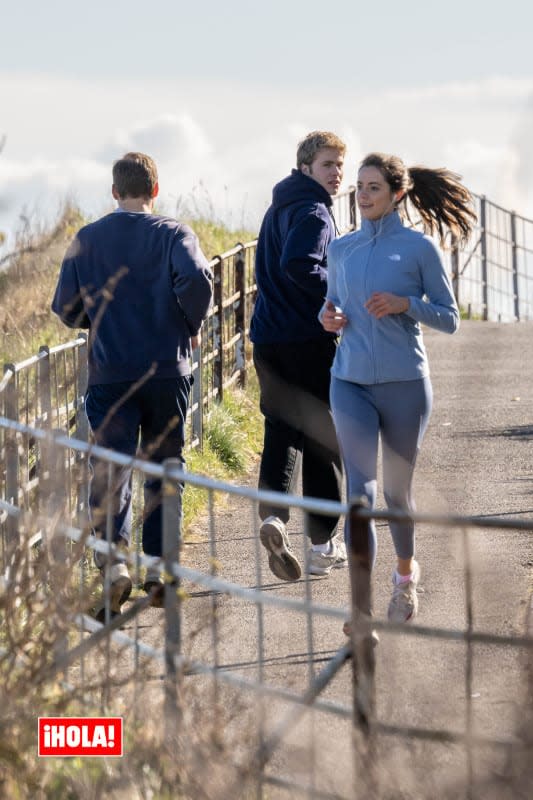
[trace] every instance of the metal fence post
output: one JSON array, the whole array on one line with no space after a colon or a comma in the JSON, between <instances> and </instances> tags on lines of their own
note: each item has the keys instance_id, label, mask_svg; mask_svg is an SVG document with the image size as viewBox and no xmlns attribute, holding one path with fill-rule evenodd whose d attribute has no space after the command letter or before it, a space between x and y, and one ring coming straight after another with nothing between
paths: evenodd
<instances>
[{"instance_id":1,"label":"metal fence post","mask_svg":"<svg viewBox=\"0 0 533 800\"><path fill-rule=\"evenodd\" d=\"M512 257L513 286L514 306L514 315L516 321L520 321L520 302L519 291L518 268L518 249L516 227L516 214L513 210L510 215Z\"/></svg>"},{"instance_id":2,"label":"metal fence post","mask_svg":"<svg viewBox=\"0 0 533 800\"><path fill-rule=\"evenodd\" d=\"M245 339L246 323L246 265L245 248L241 243L241 249L235 258L235 291L239 297L236 304L235 311L235 333L239 335L236 345L236 365L239 375L238 384L243 388L246 384L246 343Z\"/></svg>"},{"instance_id":3,"label":"metal fence post","mask_svg":"<svg viewBox=\"0 0 533 800\"><path fill-rule=\"evenodd\" d=\"M481 255L482 286L483 302L483 320L488 320L489 309L488 308L488 270L487 247L486 211L486 198L484 195L480 197L480 221L481 235L480 239Z\"/></svg>"},{"instance_id":4,"label":"metal fence post","mask_svg":"<svg viewBox=\"0 0 533 800\"><path fill-rule=\"evenodd\" d=\"M191 393L191 429L193 442L198 439L198 446L201 452L203 449L203 413L204 409L203 386L203 345L202 338L200 338L200 343L198 347L193 350L192 355L193 383Z\"/></svg>"},{"instance_id":5,"label":"metal fence post","mask_svg":"<svg viewBox=\"0 0 533 800\"><path fill-rule=\"evenodd\" d=\"M214 379L219 401L223 400L224 384L224 314L223 301L224 297L223 286L223 262L221 257L217 256L218 260L215 265L213 270L214 282L213 292L215 308L215 314L213 319L214 327L213 345L214 349Z\"/></svg>"},{"instance_id":6,"label":"metal fence post","mask_svg":"<svg viewBox=\"0 0 533 800\"><path fill-rule=\"evenodd\" d=\"M459 252L458 239L456 235L452 233L451 238L451 251L450 256L452 275L451 274L453 291L458 308L460 301L459 290L460 279L459 260Z\"/></svg>"},{"instance_id":7,"label":"metal fence post","mask_svg":"<svg viewBox=\"0 0 533 800\"><path fill-rule=\"evenodd\" d=\"M80 341L77 350L76 373L74 377L75 385L75 438L85 442L89 442L89 425L84 402L88 384L88 337L86 333L79 333L77 337ZM88 457L77 451L75 459L76 502L77 520L79 527L83 528L87 523L89 514L88 510L89 492L88 469Z\"/></svg>"},{"instance_id":8,"label":"metal fence post","mask_svg":"<svg viewBox=\"0 0 533 800\"><path fill-rule=\"evenodd\" d=\"M40 508L41 517L40 522L43 533L43 542L46 548L49 567L49 590L59 604L62 594L66 588L67 552L66 540L62 532L58 532L58 527L65 517L67 476L65 459L68 452L56 442L56 437L65 435L65 430L56 429L49 432L41 450L41 472L39 484ZM68 648L68 638L66 632L61 632L53 641L54 660L61 661Z\"/></svg>"},{"instance_id":9,"label":"metal fence post","mask_svg":"<svg viewBox=\"0 0 533 800\"><path fill-rule=\"evenodd\" d=\"M39 346L39 356L41 356L38 369L38 399L40 408L41 416L43 422L42 427L51 428L52 424L51 380L50 379L50 348L46 345Z\"/></svg>"},{"instance_id":10,"label":"metal fence post","mask_svg":"<svg viewBox=\"0 0 533 800\"><path fill-rule=\"evenodd\" d=\"M163 556L167 575L164 590L165 612L165 675L164 698L165 736L168 751L177 757L178 735L181 718L181 670L178 664L178 660L181 654L181 612L180 579L172 575L172 565L180 561L182 512L181 498L182 494L182 485L170 476L170 472L183 469L182 463L177 459L168 459L163 462L164 473L162 491Z\"/></svg>"},{"instance_id":11,"label":"metal fence post","mask_svg":"<svg viewBox=\"0 0 533 800\"><path fill-rule=\"evenodd\" d=\"M5 432L5 477L6 501L18 507L19 491L19 458L17 438L16 432L8 428ZM5 387L4 396L4 416L13 421L19 422L18 405L18 394L16 382L16 368L14 364L8 362L4 367L4 375L10 372L12 376ZM17 540L19 528L18 518L8 514L6 522L7 541L11 544Z\"/></svg>"},{"instance_id":12,"label":"metal fence post","mask_svg":"<svg viewBox=\"0 0 533 800\"><path fill-rule=\"evenodd\" d=\"M89 429L88 420L85 411L84 399L88 384L88 338L86 333L80 333L77 338L83 340L78 347L78 354L77 373L75 377L76 384L76 398L75 402L76 418L75 436L79 440L88 442Z\"/></svg>"},{"instance_id":13,"label":"metal fence post","mask_svg":"<svg viewBox=\"0 0 533 800\"><path fill-rule=\"evenodd\" d=\"M357 215L356 192L356 188L352 186L349 189L349 211L350 229L355 230L357 226Z\"/></svg>"},{"instance_id":14,"label":"metal fence post","mask_svg":"<svg viewBox=\"0 0 533 800\"><path fill-rule=\"evenodd\" d=\"M354 669L354 720L368 735L374 708L374 688L373 683L375 663L371 626L371 564L369 544L369 522L358 517L358 511L367 505L363 498L355 498L350 501L349 519L350 523L349 559L351 592L351 630L354 655L353 661Z\"/></svg>"}]
</instances>

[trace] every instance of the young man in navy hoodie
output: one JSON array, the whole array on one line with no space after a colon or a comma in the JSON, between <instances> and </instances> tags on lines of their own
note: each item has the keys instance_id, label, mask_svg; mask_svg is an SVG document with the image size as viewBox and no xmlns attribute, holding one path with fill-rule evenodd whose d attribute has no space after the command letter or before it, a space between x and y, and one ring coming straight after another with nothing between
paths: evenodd
<instances>
[{"instance_id":1,"label":"young man in navy hoodie","mask_svg":"<svg viewBox=\"0 0 533 800\"><path fill-rule=\"evenodd\" d=\"M156 164L148 155L129 152L113 164L112 194L117 203L116 210L79 230L64 259L51 308L68 327L89 329L89 376L85 408L97 444L134 457L140 444L141 455L158 463L170 457L183 461L184 431L191 382L190 356L212 298L211 272L193 230L174 219L153 214L154 203L159 190ZM113 544L127 548L131 533L131 469L127 467L115 471L111 492L108 488L108 465L91 458L92 476L89 501L93 530L98 537L106 538L107 509L111 502ZM159 558L162 554L161 481L149 478L144 483L145 504L142 537L143 552ZM117 558L107 559L97 552L94 558L102 573L109 570L111 615L117 614L133 588L126 564ZM152 594L154 605L162 595L159 570L147 570L144 589ZM105 620L103 604L96 617Z\"/></svg>"},{"instance_id":2,"label":"young man in navy hoodie","mask_svg":"<svg viewBox=\"0 0 533 800\"><path fill-rule=\"evenodd\" d=\"M260 467L259 488L292 493L301 461L303 495L337 501L341 499L342 466L329 404L330 369L335 352L335 337L325 332L317 317L327 291L327 249L336 232L331 208L342 179L345 145L333 132L314 131L297 145L297 169L274 187L272 204L266 213L260 231L256 255L257 296L249 334L254 345L254 361L260 384L260 402L265 421L264 446ZM272 572L281 580L298 580L302 572L298 559L292 551L286 531L289 509L262 502L259 507L261 541L267 551ZM327 575L333 567L346 563L346 547L334 535L339 518L309 513L308 527L311 543L309 570L312 574Z\"/></svg>"}]
</instances>

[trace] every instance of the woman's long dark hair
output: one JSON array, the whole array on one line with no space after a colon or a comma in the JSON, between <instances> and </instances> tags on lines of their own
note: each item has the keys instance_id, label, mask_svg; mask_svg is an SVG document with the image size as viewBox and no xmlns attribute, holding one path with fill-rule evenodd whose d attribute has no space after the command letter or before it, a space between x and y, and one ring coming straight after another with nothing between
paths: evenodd
<instances>
[{"instance_id":1,"label":"woman's long dark hair","mask_svg":"<svg viewBox=\"0 0 533 800\"><path fill-rule=\"evenodd\" d=\"M432 235L437 232L442 247L444 245L446 233L450 231L462 244L467 240L477 219L473 206L473 199L471 194L461 182L460 176L444 168L433 169L423 166L406 167L402 160L397 156L376 152L365 156L359 168L372 166L378 168L393 192L404 191L404 196L399 202L404 204L406 217L411 221L405 202L407 198L420 215L425 233Z\"/></svg>"}]
</instances>

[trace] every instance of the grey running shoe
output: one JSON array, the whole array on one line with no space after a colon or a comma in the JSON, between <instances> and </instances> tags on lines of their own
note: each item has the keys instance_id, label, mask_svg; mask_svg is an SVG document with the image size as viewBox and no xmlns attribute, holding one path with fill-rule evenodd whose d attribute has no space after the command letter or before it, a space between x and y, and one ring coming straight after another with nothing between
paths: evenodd
<instances>
[{"instance_id":1,"label":"grey running shoe","mask_svg":"<svg viewBox=\"0 0 533 800\"><path fill-rule=\"evenodd\" d=\"M107 600L109 606L111 619L121 613L121 607L130 595L132 588L132 582L126 564L122 563L115 563L109 569L109 594ZM106 599L104 595L96 607L94 614L96 620L105 624L106 618ZM100 570L105 592L105 565L99 568Z\"/></svg>"},{"instance_id":2,"label":"grey running shoe","mask_svg":"<svg viewBox=\"0 0 533 800\"><path fill-rule=\"evenodd\" d=\"M326 554L310 549L308 570L309 574L318 575L327 575L334 568L344 567L347 563L347 556L346 545L338 535L331 540L332 548L330 553Z\"/></svg>"},{"instance_id":3,"label":"grey running shoe","mask_svg":"<svg viewBox=\"0 0 533 800\"><path fill-rule=\"evenodd\" d=\"M284 523L278 518L274 516L270 516L261 523L259 534L261 542L268 552L269 556L269 566L274 575L282 580L289 581L293 581L297 580L301 577L302 573L301 567L296 557L293 553L290 547L289 539L286 532Z\"/></svg>"},{"instance_id":4,"label":"grey running shoe","mask_svg":"<svg viewBox=\"0 0 533 800\"><path fill-rule=\"evenodd\" d=\"M412 579L408 582L397 584L393 573L393 582L394 586L388 609L388 619L393 622L403 623L412 621L417 616L418 606L417 585L420 578L420 565L414 560L413 565Z\"/></svg>"}]
</instances>

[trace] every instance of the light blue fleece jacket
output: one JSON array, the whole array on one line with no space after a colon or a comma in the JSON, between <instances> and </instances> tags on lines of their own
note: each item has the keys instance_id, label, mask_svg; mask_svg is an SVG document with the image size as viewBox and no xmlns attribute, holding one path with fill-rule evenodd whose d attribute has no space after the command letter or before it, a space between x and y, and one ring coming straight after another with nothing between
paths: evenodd
<instances>
[{"instance_id":1,"label":"light blue fleece jacket","mask_svg":"<svg viewBox=\"0 0 533 800\"><path fill-rule=\"evenodd\" d=\"M349 319L342 332L332 368L332 375L339 379L364 384L417 380L430 374L420 323L447 333L453 333L459 328L459 313L440 253L430 238L417 231L404 227L396 211L377 221L364 220L361 229L332 241L328 250L328 297ZM409 308L407 312L377 319L366 310L364 304L374 292L388 292L409 298Z\"/></svg>"}]
</instances>

